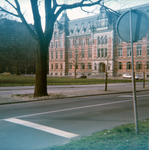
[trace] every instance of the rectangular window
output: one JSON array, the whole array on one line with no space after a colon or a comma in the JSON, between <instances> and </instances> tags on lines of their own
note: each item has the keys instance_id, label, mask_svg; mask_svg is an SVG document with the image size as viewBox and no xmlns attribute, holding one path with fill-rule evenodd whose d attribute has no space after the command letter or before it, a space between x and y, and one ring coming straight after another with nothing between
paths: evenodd
<instances>
[{"instance_id":1,"label":"rectangular window","mask_svg":"<svg viewBox=\"0 0 149 150\"><path fill-rule=\"evenodd\" d=\"M69 59L73 58L72 57L72 51L69 51Z\"/></svg>"},{"instance_id":2,"label":"rectangular window","mask_svg":"<svg viewBox=\"0 0 149 150\"><path fill-rule=\"evenodd\" d=\"M149 57L149 44L147 47L147 54Z\"/></svg>"},{"instance_id":3,"label":"rectangular window","mask_svg":"<svg viewBox=\"0 0 149 150\"><path fill-rule=\"evenodd\" d=\"M51 49L53 49L53 42L51 42Z\"/></svg>"},{"instance_id":4,"label":"rectangular window","mask_svg":"<svg viewBox=\"0 0 149 150\"><path fill-rule=\"evenodd\" d=\"M88 63L88 70L92 69L91 68L91 63Z\"/></svg>"},{"instance_id":5,"label":"rectangular window","mask_svg":"<svg viewBox=\"0 0 149 150\"><path fill-rule=\"evenodd\" d=\"M104 57L104 49L101 49L101 57Z\"/></svg>"},{"instance_id":6,"label":"rectangular window","mask_svg":"<svg viewBox=\"0 0 149 150\"><path fill-rule=\"evenodd\" d=\"M91 39L88 39L88 46L91 46Z\"/></svg>"},{"instance_id":7,"label":"rectangular window","mask_svg":"<svg viewBox=\"0 0 149 150\"><path fill-rule=\"evenodd\" d=\"M105 48L105 57L107 57L107 48Z\"/></svg>"},{"instance_id":8,"label":"rectangular window","mask_svg":"<svg viewBox=\"0 0 149 150\"><path fill-rule=\"evenodd\" d=\"M51 64L51 71L53 68L53 64Z\"/></svg>"},{"instance_id":9,"label":"rectangular window","mask_svg":"<svg viewBox=\"0 0 149 150\"><path fill-rule=\"evenodd\" d=\"M58 48L58 42L56 40L55 44L55 48Z\"/></svg>"},{"instance_id":10,"label":"rectangular window","mask_svg":"<svg viewBox=\"0 0 149 150\"><path fill-rule=\"evenodd\" d=\"M122 57L122 48L118 48L118 57Z\"/></svg>"},{"instance_id":11,"label":"rectangular window","mask_svg":"<svg viewBox=\"0 0 149 150\"><path fill-rule=\"evenodd\" d=\"M63 34L60 34L60 38L62 39L63 38Z\"/></svg>"},{"instance_id":12,"label":"rectangular window","mask_svg":"<svg viewBox=\"0 0 149 150\"><path fill-rule=\"evenodd\" d=\"M75 47L78 47L79 41L77 39L75 42Z\"/></svg>"},{"instance_id":13,"label":"rectangular window","mask_svg":"<svg viewBox=\"0 0 149 150\"><path fill-rule=\"evenodd\" d=\"M81 50L81 57L84 58L85 58L85 51L83 50Z\"/></svg>"},{"instance_id":14,"label":"rectangular window","mask_svg":"<svg viewBox=\"0 0 149 150\"><path fill-rule=\"evenodd\" d=\"M63 41L60 41L60 48L63 48Z\"/></svg>"},{"instance_id":15,"label":"rectangular window","mask_svg":"<svg viewBox=\"0 0 149 150\"><path fill-rule=\"evenodd\" d=\"M81 69L85 69L85 64L83 62L81 65Z\"/></svg>"},{"instance_id":16,"label":"rectangular window","mask_svg":"<svg viewBox=\"0 0 149 150\"><path fill-rule=\"evenodd\" d=\"M86 40L82 39L82 43L81 46L84 47L85 45L85 41Z\"/></svg>"},{"instance_id":17,"label":"rectangular window","mask_svg":"<svg viewBox=\"0 0 149 150\"><path fill-rule=\"evenodd\" d=\"M53 60L53 51L51 51L51 60Z\"/></svg>"},{"instance_id":18,"label":"rectangular window","mask_svg":"<svg viewBox=\"0 0 149 150\"><path fill-rule=\"evenodd\" d=\"M91 49L88 49L88 58L91 58L92 56L92 54Z\"/></svg>"},{"instance_id":19,"label":"rectangular window","mask_svg":"<svg viewBox=\"0 0 149 150\"><path fill-rule=\"evenodd\" d=\"M58 51L54 52L56 53L55 58L58 59Z\"/></svg>"},{"instance_id":20,"label":"rectangular window","mask_svg":"<svg viewBox=\"0 0 149 150\"><path fill-rule=\"evenodd\" d=\"M140 46L138 47L137 48L137 56L141 56L141 54L142 50Z\"/></svg>"},{"instance_id":21,"label":"rectangular window","mask_svg":"<svg viewBox=\"0 0 149 150\"><path fill-rule=\"evenodd\" d=\"M100 51L102 50L98 49L98 57L102 56L100 54Z\"/></svg>"},{"instance_id":22,"label":"rectangular window","mask_svg":"<svg viewBox=\"0 0 149 150\"><path fill-rule=\"evenodd\" d=\"M118 39L118 43L122 43L122 41L119 37Z\"/></svg>"},{"instance_id":23,"label":"rectangular window","mask_svg":"<svg viewBox=\"0 0 149 150\"><path fill-rule=\"evenodd\" d=\"M61 64L61 69L63 69L63 64Z\"/></svg>"},{"instance_id":24,"label":"rectangular window","mask_svg":"<svg viewBox=\"0 0 149 150\"><path fill-rule=\"evenodd\" d=\"M131 48L129 46L127 49L127 56L131 56Z\"/></svg>"},{"instance_id":25,"label":"rectangular window","mask_svg":"<svg viewBox=\"0 0 149 150\"><path fill-rule=\"evenodd\" d=\"M70 49L72 46L72 41L70 39L69 44Z\"/></svg>"},{"instance_id":26,"label":"rectangular window","mask_svg":"<svg viewBox=\"0 0 149 150\"><path fill-rule=\"evenodd\" d=\"M60 54L60 59L63 59L63 51L61 49Z\"/></svg>"}]
</instances>

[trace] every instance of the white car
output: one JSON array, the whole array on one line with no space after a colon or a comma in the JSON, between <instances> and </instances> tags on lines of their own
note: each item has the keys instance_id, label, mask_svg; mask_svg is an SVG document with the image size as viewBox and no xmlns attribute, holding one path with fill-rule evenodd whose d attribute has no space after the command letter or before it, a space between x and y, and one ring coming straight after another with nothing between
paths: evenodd
<instances>
[{"instance_id":1,"label":"white car","mask_svg":"<svg viewBox=\"0 0 149 150\"><path fill-rule=\"evenodd\" d=\"M135 75L135 79L138 80L143 80L143 77L139 76L140 75Z\"/></svg>"},{"instance_id":2,"label":"white car","mask_svg":"<svg viewBox=\"0 0 149 150\"><path fill-rule=\"evenodd\" d=\"M123 74L123 78L131 79L133 77L129 74Z\"/></svg>"}]
</instances>

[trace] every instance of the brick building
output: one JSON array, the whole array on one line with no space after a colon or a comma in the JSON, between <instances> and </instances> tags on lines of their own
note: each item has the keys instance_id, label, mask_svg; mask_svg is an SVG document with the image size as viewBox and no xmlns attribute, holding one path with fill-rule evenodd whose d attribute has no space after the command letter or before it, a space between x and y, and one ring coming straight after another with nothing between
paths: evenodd
<instances>
[{"instance_id":1,"label":"brick building","mask_svg":"<svg viewBox=\"0 0 149 150\"><path fill-rule=\"evenodd\" d=\"M62 15L59 21L55 21L54 28L53 37L50 44L49 49L49 75L54 76L74 76L75 68L76 64L76 75L84 74L88 76L98 76L102 75L107 70L109 76L116 76L121 75L125 73L132 73L131 66L131 50L130 43L123 42L118 36L116 32L116 23L119 16L129 9L121 10L117 11L117 12L109 10L104 7L100 7L100 13L96 15L88 17L72 20L70 21L65 10ZM147 78L149 75L149 31L146 36L141 40L135 43L134 44L134 67L136 73L141 75L144 70ZM137 6L132 9L138 9L144 12L149 16L149 3L148 4Z\"/></svg>"}]
</instances>

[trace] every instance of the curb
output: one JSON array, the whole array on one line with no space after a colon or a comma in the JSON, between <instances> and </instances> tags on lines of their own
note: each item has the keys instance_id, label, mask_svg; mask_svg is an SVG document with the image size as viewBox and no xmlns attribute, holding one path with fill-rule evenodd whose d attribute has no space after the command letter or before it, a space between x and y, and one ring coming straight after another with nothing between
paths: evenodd
<instances>
[{"instance_id":1,"label":"curb","mask_svg":"<svg viewBox=\"0 0 149 150\"><path fill-rule=\"evenodd\" d=\"M16 104L21 103L36 102L48 100L63 99L73 98L82 97L92 96L105 95L115 94L128 93L132 93L132 91L126 91L122 92L123 91L119 92L107 93L96 94L90 95L84 95L72 96L61 98L56 98L48 99L50 98L46 99L36 99L38 100L34 99L36 100L22 101L16 101L12 102L0 103L0 105L1 105ZM136 92L138 92L149 91L149 89L144 90L146 89L142 90L136 90Z\"/></svg>"}]
</instances>

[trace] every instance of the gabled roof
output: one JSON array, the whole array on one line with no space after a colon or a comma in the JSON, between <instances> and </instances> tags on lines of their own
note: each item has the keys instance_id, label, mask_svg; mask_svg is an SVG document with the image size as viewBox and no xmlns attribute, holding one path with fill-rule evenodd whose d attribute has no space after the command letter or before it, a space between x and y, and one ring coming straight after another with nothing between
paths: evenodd
<instances>
[{"instance_id":1,"label":"gabled roof","mask_svg":"<svg viewBox=\"0 0 149 150\"><path fill-rule=\"evenodd\" d=\"M66 12L64 12L63 11L62 16L59 21L60 22L66 22L71 20L69 19Z\"/></svg>"}]
</instances>

